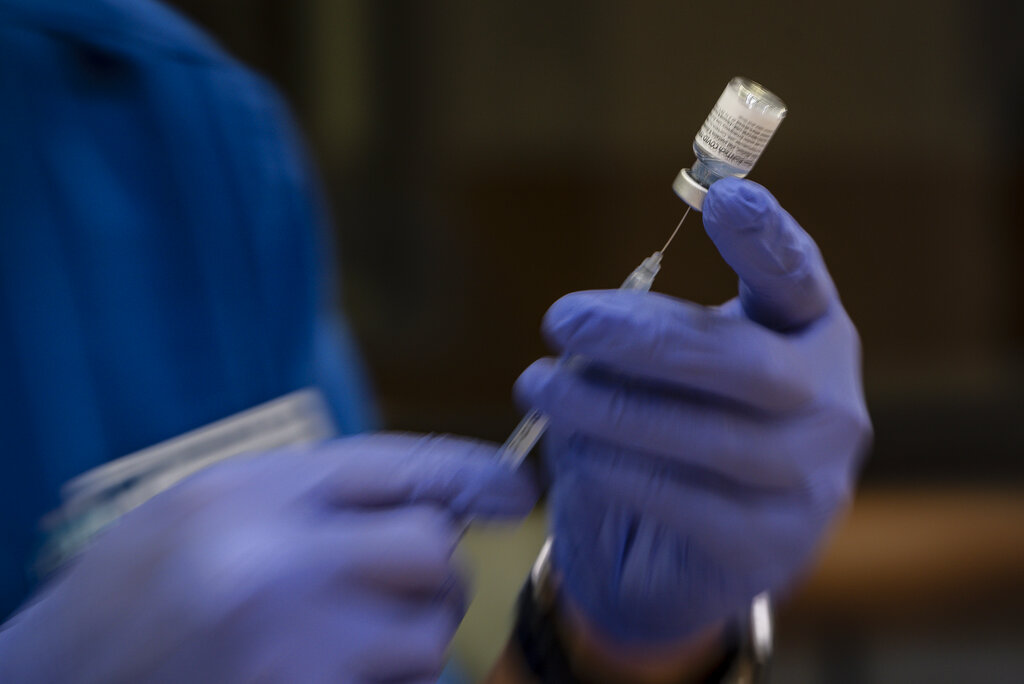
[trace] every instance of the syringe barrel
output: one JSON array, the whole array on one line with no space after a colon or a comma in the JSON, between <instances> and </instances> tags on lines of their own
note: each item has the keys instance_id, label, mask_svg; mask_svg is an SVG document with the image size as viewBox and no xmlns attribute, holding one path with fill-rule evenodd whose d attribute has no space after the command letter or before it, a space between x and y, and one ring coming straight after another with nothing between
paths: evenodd
<instances>
[{"instance_id":1,"label":"syringe barrel","mask_svg":"<svg viewBox=\"0 0 1024 684\"><path fill-rule=\"evenodd\" d=\"M548 417L536 410L530 410L519 423L499 451L499 460L515 470L540 440L547 428L549 421ZM619 289L635 291L649 291L660 268L661 254L660 250L644 260L627 278ZM567 355L560 359L560 366L568 366L580 362L582 357Z\"/></svg>"},{"instance_id":2,"label":"syringe barrel","mask_svg":"<svg viewBox=\"0 0 1024 684\"><path fill-rule=\"evenodd\" d=\"M535 409L527 413L514 430L501 448L499 455L499 461L513 469L518 468L521 463L538 442L546 430L549 420L546 415Z\"/></svg>"}]
</instances>

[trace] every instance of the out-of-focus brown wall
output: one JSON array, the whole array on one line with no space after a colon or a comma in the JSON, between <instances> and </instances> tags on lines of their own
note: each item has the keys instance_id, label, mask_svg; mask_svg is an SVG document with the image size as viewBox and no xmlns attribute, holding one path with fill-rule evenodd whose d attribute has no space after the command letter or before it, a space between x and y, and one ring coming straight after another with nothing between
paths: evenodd
<instances>
[{"instance_id":1,"label":"out-of-focus brown wall","mask_svg":"<svg viewBox=\"0 0 1024 684\"><path fill-rule=\"evenodd\" d=\"M877 455L867 470L869 478L1020 476L1024 429L1019 418L1024 342L1021 133L1022 51L1016 33L1024 24L1019 3L992 1L703 3L590 1L501 3L332 1L180 0L176 4L205 24L235 52L279 83L292 100L325 176L335 210L345 304L368 359L389 427L458 431L499 440L515 422L509 388L522 368L545 351L538 334L539 318L552 300L572 289L614 286L673 226L683 207L668 188L677 170L691 161L691 138L729 77L740 73L761 81L788 101L790 115L751 177L768 186L819 241L865 343L865 376L878 430ZM692 218L659 277L659 290L710 304L732 296L736 284Z\"/></svg>"}]
</instances>

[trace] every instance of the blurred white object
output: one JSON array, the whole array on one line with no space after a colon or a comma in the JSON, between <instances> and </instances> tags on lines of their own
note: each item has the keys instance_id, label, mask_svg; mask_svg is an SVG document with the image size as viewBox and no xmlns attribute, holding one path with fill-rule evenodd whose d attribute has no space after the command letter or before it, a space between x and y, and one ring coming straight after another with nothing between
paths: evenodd
<instances>
[{"instance_id":1,"label":"blurred white object","mask_svg":"<svg viewBox=\"0 0 1024 684\"><path fill-rule=\"evenodd\" d=\"M121 516L192 474L223 460L240 454L264 452L284 447L321 442L337 435L323 396L318 389L305 388L105 464L69 481L62 489L63 506L43 519L42 527L48 537L37 559L36 570L40 575L48 574L78 553L94 535Z\"/></svg>"}]
</instances>

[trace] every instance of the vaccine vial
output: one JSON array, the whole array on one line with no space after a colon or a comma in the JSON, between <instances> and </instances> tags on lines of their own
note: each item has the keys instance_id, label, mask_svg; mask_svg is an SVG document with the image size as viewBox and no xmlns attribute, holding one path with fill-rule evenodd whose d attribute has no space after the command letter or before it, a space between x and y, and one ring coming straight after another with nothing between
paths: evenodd
<instances>
[{"instance_id":1,"label":"vaccine vial","mask_svg":"<svg viewBox=\"0 0 1024 684\"><path fill-rule=\"evenodd\" d=\"M698 211L702 210L703 201L711 184L727 176L745 177L750 171L787 113L787 107L780 98L759 84L747 78L737 77L731 80L696 135L693 145L696 160L691 168L681 170L673 184L673 190L685 202Z\"/></svg>"}]
</instances>

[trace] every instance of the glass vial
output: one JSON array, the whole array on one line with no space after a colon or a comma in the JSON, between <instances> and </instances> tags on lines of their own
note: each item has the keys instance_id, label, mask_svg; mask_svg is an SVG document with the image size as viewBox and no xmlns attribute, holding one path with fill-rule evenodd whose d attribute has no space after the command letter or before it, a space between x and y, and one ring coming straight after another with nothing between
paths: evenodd
<instances>
[{"instance_id":1,"label":"glass vial","mask_svg":"<svg viewBox=\"0 0 1024 684\"><path fill-rule=\"evenodd\" d=\"M695 137L693 145L696 160L691 168L681 170L673 185L674 192L685 202L698 211L702 209L703 201L711 184L727 176L744 177L749 173L788 111L782 100L758 83L742 77L736 77L730 81Z\"/></svg>"}]
</instances>

